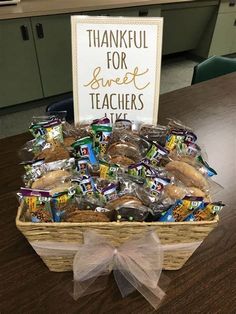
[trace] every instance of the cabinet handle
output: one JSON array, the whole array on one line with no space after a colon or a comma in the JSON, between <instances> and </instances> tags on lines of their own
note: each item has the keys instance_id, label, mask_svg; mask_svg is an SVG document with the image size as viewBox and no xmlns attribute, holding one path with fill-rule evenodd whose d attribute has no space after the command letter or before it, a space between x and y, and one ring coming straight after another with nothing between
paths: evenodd
<instances>
[{"instance_id":1,"label":"cabinet handle","mask_svg":"<svg viewBox=\"0 0 236 314\"><path fill-rule=\"evenodd\" d=\"M21 29L22 39L25 41L29 40L29 36L28 27L25 25L23 25L19 28Z\"/></svg>"},{"instance_id":2,"label":"cabinet handle","mask_svg":"<svg viewBox=\"0 0 236 314\"><path fill-rule=\"evenodd\" d=\"M36 30L38 38L40 39L44 38L44 34L43 27L41 23L37 23L36 26Z\"/></svg>"},{"instance_id":3,"label":"cabinet handle","mask_svg":"<svg viewBox=\"0 0 236 314\"><path fill-rule=\"evenodd\" d=\"M236 20L235 18L234 25L235 27L236 25Z\"/></svg>"},{"instance_id":4,"label":"cabinet handle","mask_svg":"<svg viewBox=\"0 0 236 314\"><path fill-rule=\"evenodd\" d=\"M235 6L235 0L229 0L229 6Z\"/></svg>"},{"instance_id":5,"label":"cabinet handle","mask_svg":"<svg viewBox=\"0 0 236 314\"><path fill-rule=\"evenodd\" d=\"M139 17L143 17L148 16L148 10L140 10L139 13Z\"/></svg>"}]
</instances>

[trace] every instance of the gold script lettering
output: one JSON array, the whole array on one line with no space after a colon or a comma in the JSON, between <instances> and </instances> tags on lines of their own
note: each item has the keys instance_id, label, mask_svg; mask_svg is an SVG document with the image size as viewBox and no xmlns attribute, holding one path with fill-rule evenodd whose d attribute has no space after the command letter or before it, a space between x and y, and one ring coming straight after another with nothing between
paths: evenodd
<instances>
[{"instance_id":1,"label":"gold script lettering","mask_svg":"<svg viewBox=\"0 0 236 314\"><path fill-rule=\"evenodd\" d=\"M83 86L87 87L89 86L94 90L98 89L101 87L110 87L115 84L118 85L126 85L133 84L136 89L141 90L145 89L150 83L150 82L147 83L143 86L139 86L138 81L137 83L137 78L142 76L146 74L149 70L148 68L143 72L139 72L139 68L137 67L136 66L132 72L126 72L124 76L125 77L119 77L108 79L104 79L101 74L101 67L96 67L93 72L92 77L92 78L88 83Z\"/></svg>"}]
</instances>

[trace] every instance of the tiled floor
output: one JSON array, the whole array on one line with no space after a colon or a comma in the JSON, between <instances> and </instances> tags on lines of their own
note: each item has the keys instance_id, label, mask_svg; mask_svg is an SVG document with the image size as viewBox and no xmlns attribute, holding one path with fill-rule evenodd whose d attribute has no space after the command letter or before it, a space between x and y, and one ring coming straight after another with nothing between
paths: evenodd
<instances>
[{"instance_id":1,"label":"tiled floor","mask_svg":"<svg viewBox=\"0 0 236 314\"><path fill-rule=\"evenodd\" d=\"M184 87L190 85L192 77L193 71L193 67L198 63L195 61L190 59L185 56L176 56L174 57L166 58L162 61L161 78L160 93L164 93ZM30 122L33 115L34 116L43 115L47 104L48 100L44 101L39 101L18 106L19 110L18 111L10 109L9 112L0 113L0 139L5 137L22 133L27 131Z\"/></svg>"},{"instance_id":2,"label":"tiled floor","mask_svg":"<svg viewBox=\"0 0 236 314\"><path fill-rule=\"evenodd\" d=\"M191 82L193 73L193 69L194 67L198 62L195 61L191 59L189 59L185 57L172 57L174 58L169 58L165 60L164 59L162 63L161 76L160 92L161 94L185 87L191 85Z\"/></svg>"}]
</instances>

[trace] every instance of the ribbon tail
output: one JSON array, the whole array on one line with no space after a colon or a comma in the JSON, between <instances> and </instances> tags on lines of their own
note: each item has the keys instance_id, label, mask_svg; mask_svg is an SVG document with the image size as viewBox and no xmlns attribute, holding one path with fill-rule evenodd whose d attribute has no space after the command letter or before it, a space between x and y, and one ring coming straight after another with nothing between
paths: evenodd
<instances>
[{"instance_id":1,"label":"ribbon tail","mask_svg":"<svg viewBox=\"0 0 236 314\"><path fill-rule=\"evenodd\" d=\"M136 290L136 288L125 278L121 272L122 271L117 270L113 270L113 275L118 287L121 294L123 298L127 296Z\"/></svg>"},{"instance_id":2,"label":"ribbon tail","mask_svg":"<svg viewBox=\"0 0 236 314\"><path fill-rule=\"evenodd\" d=\"M73 293L73 299L76 300L80 298L81 297L98 292L104 290L105 290L106 287L109 279L109 275L103 275L105 276L101 276L98 278L94 277L89 279L85 281L74 280Z\"/></svg>"},{"instance_id":3,"label":"ribbon tail","mask_svg":"<svg viewBox=\"0 0 236 314\"><path fill-rule=\"evenodd\" d=\"M110 271L111 271L109 267L113 258L114 248L106 242L106 240L91 230L84 233L84 244L80 246L75 256L74 257L73 266L74 284L73 297L76 301L80 297L99 291L104 289L108 280Z\"/></svg>"},{"instance_id":4,"label":"ribbon tail","mask_svg":"<svg viewBox=\"0 0 236 314\"><path fill-rule=\"evenodd\" d=\"M116 272L115 279L117 283L119 289L121 293L122 297L124 297L136 290L138 290L149 303L156 309L159 307L165 296L166 295L164 291L158 285L154 288L146 286L138 281L132 274L123 270L120 270ZM127 283L128 281L128 286L126 287ZM116 275L120 272L118 276ZM125 281L122 280L125 279Z\"/></svg>"}]
</instances>

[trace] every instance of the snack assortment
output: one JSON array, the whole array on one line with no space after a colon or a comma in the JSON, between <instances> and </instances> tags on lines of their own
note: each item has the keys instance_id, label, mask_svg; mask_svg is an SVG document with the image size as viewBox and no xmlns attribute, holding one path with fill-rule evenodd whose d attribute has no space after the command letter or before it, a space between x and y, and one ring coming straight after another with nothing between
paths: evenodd
<instances>
[{"instance_id":1,"label":"snack assortment","mask_svg":"<svg viewBox=\"0 0 236 314\"><path fill-rule=\"evenodd\" d=\"M57 114L49 116L33 118L29 129L35 139L26 143L19 153L25 170L23 180L25 185L18 194L26 207L26 220L34 222L87 222L160 221L165 222L212 220L224 205L221 201L213 202L211 196L212 176L216 175L215 170L210 167L203 157L201 149L197 143L197 137L192 130L178 121L170 120L166 126L160 125L137 124L127 120L118 120L112 125L106 117L74 126L67 123L62 116Z\"/></svg>"}]
</instances>

